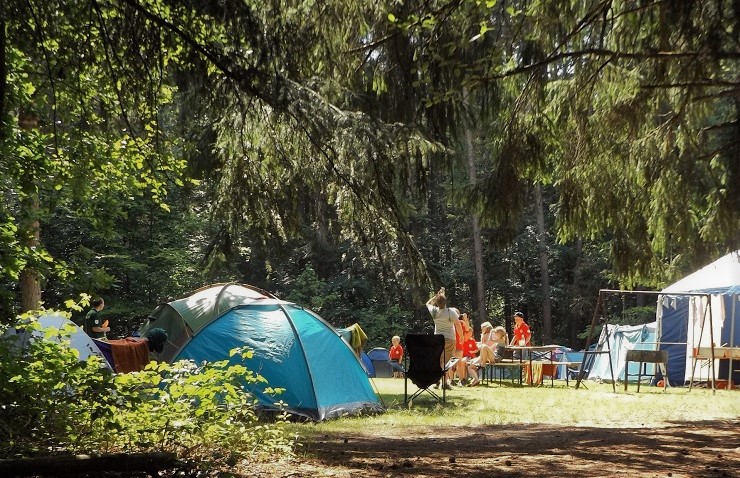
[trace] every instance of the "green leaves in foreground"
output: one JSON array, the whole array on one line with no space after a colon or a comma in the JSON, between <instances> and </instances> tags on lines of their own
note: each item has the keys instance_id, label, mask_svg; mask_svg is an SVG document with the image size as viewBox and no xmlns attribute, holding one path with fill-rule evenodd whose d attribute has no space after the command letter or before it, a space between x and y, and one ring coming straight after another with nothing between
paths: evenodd
<instances>
[{"instance_id":1,"label":"green leaves in foreground","mask_svg":"<svg viewBox=\"0 0 740 478\"><path fill-rule=\"evenodd\" d=\"M214 465L221 459L254 459L279 451L283 455L290 454L294 444L283 429L283 418L266 423L258 421L254 398L243 389L243 384L266 380L247 369L242 362L250 353L238 350L232 360L200 365L185 361L170 365L151 362L143 372L113 375L96 356L80 362L77 351L69 347L69 329L39 334L37 322L15 325L28 338L25 342L18 339L15 328L9 328L0 339L0 438L0 457L29 456L59 452L169 451L205 466Z\"/></svg>"}]
</instances>

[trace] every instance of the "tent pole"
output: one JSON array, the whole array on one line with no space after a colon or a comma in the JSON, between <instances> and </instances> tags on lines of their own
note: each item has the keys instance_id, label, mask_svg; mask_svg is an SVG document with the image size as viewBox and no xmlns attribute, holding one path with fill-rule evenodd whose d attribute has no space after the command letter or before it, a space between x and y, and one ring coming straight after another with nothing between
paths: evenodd
<instances>
[{"instance_id":1,"label":"tent pole","mask_svg":"<svg viewBox=\"0 0 740 478\"><path fill-rule=\"evenodd\" d=\"M698 348L701 347L701 341L702 341L706 318L707 308L705 307L703 311L702 320L699 334L698 345L696 348L696 354L694 351L694 344L697 343L696 339L692 336L693 340L691 345L692 361L692 370L690 383L689 387L689 391L691 391L693 387L693 382L694 382L696 366L698 362L696 355L698 354ZM691 306L693 303L693 298L689 298L689 302Z\"/></svg>"},{"instance_id":2,"label":"tent pole","mask_svg":"<svg viewBox=\"0 0 740 478\"><path fill-rule=\"evenodd\" d=\"M606 340L606 345L608 349L609 368L613 386L613 392L616 393L616 384L613 369L613 365L611 353L612 351L609 342L608 318L608 315L604 325L606 332L605 336ZM625 382L627 377L625 375Z\"/></svg>"},{"instance_id":3,"label":"tent pole","mask_svg":"<svg viewBox=\"0 0 740 478\"><path fill-rule=\"evenodd\" d=\"M716 394L716 387L715 380L716 376L715 357L715 346L713 328L712 300L712 295L707 295L710 326L710 335L711 369L712 373L711 380L713 394Z\"/></svg>"},{"instance_id":4,"label":"tent pole","mask_svg":"<svg viewBox=\"0 0 740 478\"><path fill-rule=\"evenodd\" d=\"M729 344L730 348L730 355L728 371L728 390L733 390L733 359L734 355L733 350L735 345L734 342L735 318L736 310L736 304L738 300L738 296L737 293L733 293L732 298L732 305L731 309L732 313L730 323L730 340Z\"/></svg>"},{"instance_id":5,"label":"tent pole","mask_svg":"<svg viewBox=\"0 0 740 478\"><path fill-rule=\"evenodd\" d=\"M581 365L576 382L575 389L578 389L583 379L584 369L589 357L589 347L590 347L596 320L602 304L603 298L602 292L600 289L597 300L589 330L587 341L584 350L584 359Z\"/></svg>"}]
</instances>

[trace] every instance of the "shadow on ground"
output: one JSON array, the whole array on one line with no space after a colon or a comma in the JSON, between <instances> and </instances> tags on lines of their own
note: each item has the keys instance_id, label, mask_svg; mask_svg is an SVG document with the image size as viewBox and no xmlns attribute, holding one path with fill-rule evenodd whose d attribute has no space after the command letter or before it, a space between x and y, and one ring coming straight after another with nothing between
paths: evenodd
<instances>
[{"instance_id":1,"label":"shadow on ground","mask_svg":"<svg viewBox=\"0 0 740 478\"><path fill-rule=\"evenodd\" d=\"M457 478L512 477L624 477L720 478L740 476L740 420L681 423L669 423L665 427L640 429L572 427L563 428L550 425L490 426L475 428L457 427L420 429L408 436L399 436L391 429L383 432L384 436L364 434L358 431L314 437L304 446L293 463L277 465L272 469L263 470L252 476L307 477L444 477Z\"/></svg>"}]
</instances>

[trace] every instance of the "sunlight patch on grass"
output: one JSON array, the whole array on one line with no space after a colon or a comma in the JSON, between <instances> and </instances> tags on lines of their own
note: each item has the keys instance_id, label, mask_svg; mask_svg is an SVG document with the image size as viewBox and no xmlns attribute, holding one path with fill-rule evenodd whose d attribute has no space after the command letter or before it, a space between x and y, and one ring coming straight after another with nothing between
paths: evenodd
<instances>
[{"instance_id":1,"label":"sunlight patch on grass","mask_svg":"<svg viewBox=\"0 0 740 478\"><path fill-rule=\"evenodd\" d=\"M447 426L472 427L537 423L556 426L576 426L632 428L646 426L654 427L685 421L737 419L740 414L740 396L737 391L718 390L715 395L708 389L669 388L665 393L661 388L642 385L639 394L631 383L626 393L620 383L615 394L612 390L612 385L586 382L576 391L574 381L566 388L565 382L555 381L555 387L545 386L533 387L503 382L470 388L456 387L446 393L447 402L442 405L426 392L419 396L408 407L404 405L404 381L396 379L373 379L373 383L387 409L385 414L362 417L349 417L316 424L295 424L297 433L304 435L327 433L375 433L392 429L399 434L405 429L422 429ZM409 392L415 391L416 387L409 383Z\"/></svg>"}]
</instances>

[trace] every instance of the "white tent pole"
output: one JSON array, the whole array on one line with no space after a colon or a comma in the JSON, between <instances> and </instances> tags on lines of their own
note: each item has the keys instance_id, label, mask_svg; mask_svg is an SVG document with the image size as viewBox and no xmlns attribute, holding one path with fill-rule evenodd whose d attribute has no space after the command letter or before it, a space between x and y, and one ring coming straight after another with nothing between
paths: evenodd
<instances>
[{"instance_id":1,"label":"white tent pole","mask_svg":"<svg viewBox=\"0 0 740 478\"><path fill-rule=\"evenodd\" d=\"M736 304L738 300L738 294L733 292L732 299L732 308L731 306L732 313L730 323L730 355L728 373L729 374L728 381L728 390L733 390L733 355L734 357L733 349L735 345L734 342L735 315L736 311Z\"/></svg>"},{"instance_id":2,"label":"white tent pole","mask_svg":"<svg viewBox=\"0 0 740 478\"><path fill-rule=\"evenodd\" d=\"M698 361L697 357L699 350L701 346L701 342L705 325L706 317L708 309L705 307L702 314L701 325L699 333L698 346L694 347L697 342L695 338L696 337L692 337L693 341L690 345L692 356L692 367L691 378L689 386L689 391L691 391L693 387L693 382L694 382L696 366ZM689 315L690 317L691 307L693 304L693 297L689 299L690 306ZM703 298L708 296L701 296L699 299ZM714 384L712 381L712 388L714 388ZM711 299L709 299L709 303L711 304ZM710 331L711 329L711 321L710 323ZM696 351L693 350L696 348ZM687 339L688 342L688 336Z\"/></svg>"},{"instance_id":3,"label":"white tent pole","mask_svg":"<svg viewBox=\"0 0 740 478\"><path fill-rule=\"evenodd\" d=\"M712 296L708 295L710 327L711 364L712 377L711 378L712 389L713 393L716 393L715 380L716 375L715 362L715 346L713 330L713 325L712 302Z\"/></svg>"}]
</instances>

